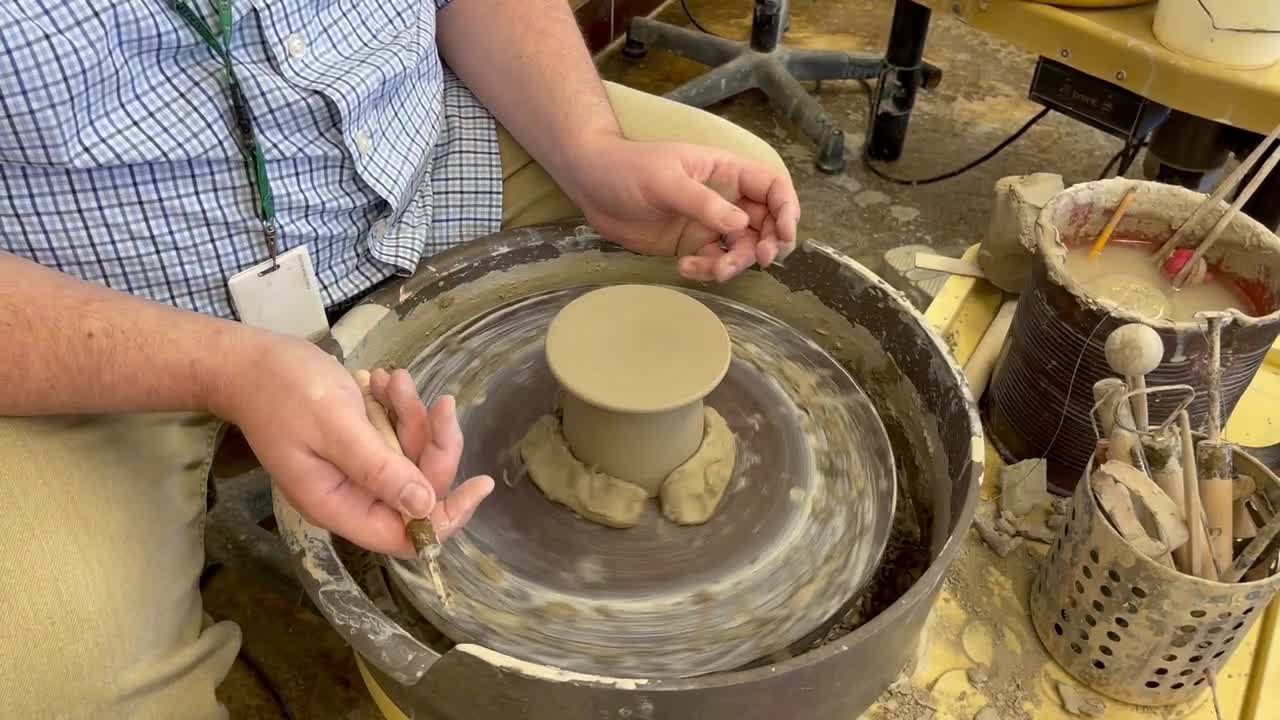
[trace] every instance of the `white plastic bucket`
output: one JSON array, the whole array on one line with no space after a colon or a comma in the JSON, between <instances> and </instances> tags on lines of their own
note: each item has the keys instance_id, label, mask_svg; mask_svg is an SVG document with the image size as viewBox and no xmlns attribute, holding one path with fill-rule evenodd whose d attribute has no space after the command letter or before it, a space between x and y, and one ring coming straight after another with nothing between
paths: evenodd
<instances>
[{"instance_id":1,"label":"white plastic bucket","mask_svg":"<svg viewBox=\"0 0 1280 720\"><path fill-rule=\"evenodd\" d=\"M1159 0L1153 28L1155 36L1166 47L1177 52L1209 62L1239 68L1256 68L1267 67L1280 61L1280 0Z\"/></svg>"}]
</instances>

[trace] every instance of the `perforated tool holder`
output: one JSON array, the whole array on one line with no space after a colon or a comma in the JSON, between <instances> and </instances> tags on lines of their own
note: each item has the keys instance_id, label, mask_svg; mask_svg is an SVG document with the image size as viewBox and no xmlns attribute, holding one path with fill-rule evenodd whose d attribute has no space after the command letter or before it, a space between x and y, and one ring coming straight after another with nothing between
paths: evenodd
<instances>
[{"instance_id":1,"label":"perforated tool holder","mask_svg":"<svg viewBox=\"0 0 1280 720\"><path fill-rule=\"evenodd\" d=\"M1187 576L1135 552L1103 515L1094 498L1087 472L1075 491L1069 520L1060 531L1032 585L1030 603L1033 626L1051 657L1081 683L1114 699L1140 705L1170 705L1191 699L1207 689L1208 673L1217 675L1266 608L1280 586L1280 575L1252 583L1224 584Z\"/></svg>"}]
</instances>

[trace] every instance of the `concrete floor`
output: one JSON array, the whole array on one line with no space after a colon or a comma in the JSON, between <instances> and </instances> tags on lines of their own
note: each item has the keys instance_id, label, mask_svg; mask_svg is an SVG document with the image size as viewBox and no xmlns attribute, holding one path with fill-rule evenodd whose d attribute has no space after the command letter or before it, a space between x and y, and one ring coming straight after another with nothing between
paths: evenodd
<instances>
[{"instance_id":1,"label":"concrete floor","mask_svg":"<svg viewBox=\"0 0 1280 720\"><path fill-rule=\"evenodd\" d=\"M908 188L885 183L870 175L856 158L866 124L867 99L860 83L825 84L819 96L849 137L849 170L838 176L823 175L813 167L810 144L796 131L775 119L762 95L751 93L729 101L714 110L774 143L791 167L802 202L801 235L831 242L873 269L881 270L884 251L899 245L922 242L945 254L956 254L982 238L991 204L991 187L1002 176L1040 171L1060 172L1069 184L1095 178L1120 142L1058 116L1049 116L1017 143L987 164L956 179L931 186ZM945 71L940 88L922 96L913 118L904 159L889 170L898 176L921 177L951 170L986 152L1037 112L1038 107L1025 99L1033 68L1033 58L949 19L935 20L926 56ZM372 720L380 717L364 690L348 650L322 620L302 609L299 602L278 597L249 579L227 572L214 576L206 593L206 609L213 617L234 619L244 628L246 651L289 704L294 718L336 718ZM876 52L886 43L893 0L793 0L793 21L787 40L790 45ZM615 55L604 58L601 68L607 78L660 94L701 72L697 65L655 51L637 64ZM283 718L260 678L241 659L219 693L235 718ZM741 39L748 33L750 4L745 0L688 0L702 24L718 34ZM681 23L685 20L677 2L662 18Z\"/></svg>"},{"instance_id":2,"label":"concrete floor","mask_svg":"<svg viewBox=\"0 0 1280 720\"><path fill-rule=\"evenodd\" d=\"M991 205L993 183L1001 177L1039 171L1060 172L1069 183L1096 178L1111 155L1119 149L1120 142L1062 116L1049 115L1012 147L986 164L954 180L912 188L885 183L869 173L858 159L866 127L868 99L860 82L823 84L819 97L847 137L848 170L837 176L824 175L813 166L811 145L804 136L773 116L763 95L754 92L723 103L714 110L772 142L790 165L802 202L801 233L836 245L877 271L885 249L908 243L930 244L941 253L957 253L982 238ZM1005 43L972 30L949 17L933 21L926 57L944 70L943 82L934 92L922 94L914 114L903 159L886 170L899 177L928 177L957 168L988 151L1032 117L1041 107L1026 99L1035 60ZM793 0L793 20L785 41L792 46L879 53L886 43L893 4L890 0ZM616 54L603 63L604 74L610 79L661 94L698 75L702 66L656 51L637 63ZM742 0L689 0L689 4L703 27L727 37L744 38L749 33L751 4ZM684 21L678 2L662 16L673 21Z\"/></svg>"}]
</instances>

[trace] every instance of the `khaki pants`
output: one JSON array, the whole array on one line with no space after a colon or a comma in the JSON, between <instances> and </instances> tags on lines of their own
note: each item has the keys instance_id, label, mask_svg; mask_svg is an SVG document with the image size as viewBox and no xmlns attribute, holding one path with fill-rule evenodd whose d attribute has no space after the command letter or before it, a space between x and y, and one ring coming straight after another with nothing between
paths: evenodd
<instances>
[{"instance_id":1,"label":"khaki pants","mask_svg":"<svg viewBox=\"0 0 1280 720\"><path fill-rule=\"evenodd\" d=\"M206 480L221 427L216 420L191 414L70 418L0 419L0 718L225 718L213 692L235 660L240 641L240 629L232 622L206 623L197 586L202 564ZM626 135L632 139L678 141L716 146L783 168L781 159L766 143L716 116L612 84L608 93ZM578 213L546 173L503 131L504 226L520 226L570 217Z\"/></svg>"}]
</instances>

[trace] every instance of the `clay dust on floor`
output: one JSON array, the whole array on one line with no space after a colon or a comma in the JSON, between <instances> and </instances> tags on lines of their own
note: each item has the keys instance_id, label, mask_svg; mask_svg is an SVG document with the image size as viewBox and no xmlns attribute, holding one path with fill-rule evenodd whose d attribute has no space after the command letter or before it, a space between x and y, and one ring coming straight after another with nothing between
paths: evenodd
<instances>
[{"instance_id":1,"label":"clay dust on floor","mask_svg":"<svg viewBox=\"0 0 1280 720\"><path fill-rule=\"evenodd\" d=\"M846 173L830 177L813 168L811 143L788 124L777 119L760 93L748 93L713 109L765 138L779 150L791 168L802 203L801 237L815 237L834 244L873 269L880 269L883 252L901 244L924 243L950 255L981 239L992 203L992 185L1001 176L1041 171L1060 172L1069 183L1095 178L1120 142L1053 114L993 161L955 180L911 189L875 179L858 161L857 150L865 131L868 100L861 83L825 83L818 96L848 137L850 162ZM927 57L944 69L943 82L936 91L922 94L912 124L903 161L886 169L899 176L923 176L953 169L986 152L1033 115L1039 108L1025 99L1033 68L1033 58L945 17L933 21ZM370 720L380 717L364 689L349 651L326 624L295 601L283 599L251 580L228 571L214 577L206 594L206 608L213 617L235 619L244 629L249 654L291 707L294 717ZM792 0L793 16L788 45L879 52L887 37L893 4L890 0ZM609 79L661 94L702 72L700 66L656 50L637 63L615 55L602 59L602 73ZM262 719L282 717L261 681L240 661L219 693L235 718ZM704 27L728 37L746 37L752 4L742 0L688 0ZM678 2L663 12L662 18L685 24Z\"/></svg>"}]
</instances>

